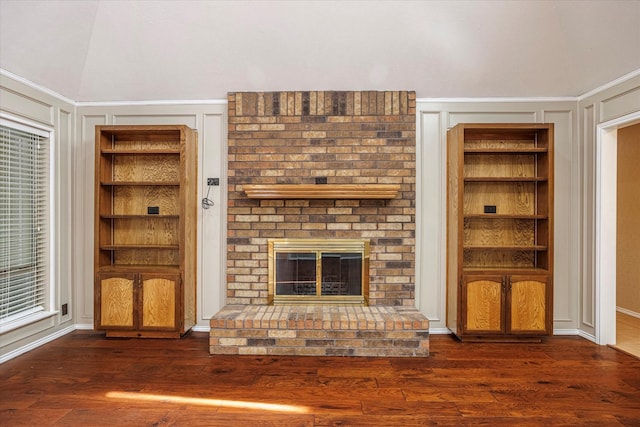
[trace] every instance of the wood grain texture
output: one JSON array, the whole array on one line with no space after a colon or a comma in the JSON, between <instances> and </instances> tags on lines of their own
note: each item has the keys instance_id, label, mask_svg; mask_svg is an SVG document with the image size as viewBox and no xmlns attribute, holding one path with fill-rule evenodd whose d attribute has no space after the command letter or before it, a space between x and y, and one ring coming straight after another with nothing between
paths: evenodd
<instances>
[{"instance_id":1,"label":"wood grain texture","mask_svg":"<svg viewBox=\"0 0 640 427\"><path fill-rule=\"evenodd\" d=\"M122 186L113 189L113 214L134 215L146 215L148 206L158 206L160 214L167 215L175 215L180 213L179 203L180 192L178 187L168 186Z\"/></svg>"},{"instance_id":2,"label":"wood grain texture","mask_svg":"<svg viewBox=\"0 0 640 427\"><path fill-rule=\"evenodd\" d=\"M447 138L447 326L462 339L506 341L510 340L535 339L535 335L551 334L553 311L552 285L553 269L553 157L554 125L541 123L508 124L504 123L472 124L460 123L449 130ZM530 279L519 278L515 287L507 289L503 284L510 283L515 275L531 274ZM494 286L481 286L487 275L496 275ZM521 282L541 282L540 288L521 286ZM496 320L493 306L501 310L500 321ZM459 333L461 323L467 335ZM502 305L489 302L501 300ZM457 197L450 197L456 191Z\"/></svg>"},{"instance_id":3,"label":"wood grain texture","mask_svg":"<svg viewBox=\"0 0 640 427\"><path fill-rule=\"evenodd\" d=\"M133 297L118 303L116 291L110 292L111 304L128 308L133 303L133 325L128 328L113 326L113 330L107 330L107 336L176 338L188 331L195 323L196 318L197 172L197 132L184 125L106 125L96 127L95 253L94 270L99 278L103 274L134 278ZM103 298L94 298L94 323L99 324L101 316L115 316L110 311L100 314ZM155 212L149 215L151 206Z\"/></svg>"},{"instance_id":4,"label":"wood grain texture","mask_svg":"<svg viewBox=\"0 0 640 427\"><path fill-rule=\"evenodd\" d=\"M618 311L616 314L616 343L615 348L619 349L637 357L640 358L640 318L631 316Z\"/></svg>"},{"instance_id":5,"label":"wood grain texture","mask_svg":"<svg viewBox=\"0 0 640 427\"><path fill-rule=\"evenodd\" d=\"M134 281L128 278L120 277L113 277L100 280L100 296L101 309L100 324L104 327L133 327L134 323L133 315L134 313L133 307L134 301Z\"/></svg>"},{"instance_id":6,"label":"wood grain texture","mask_svg":"<svg viewBox=\"0 0 640 427\"><path fill-rule=\"evenodd\" d=\"M89 331L77 331L0 365L0 421L6 426L133 426L160 425L225 427L232 426L272 427L367 426L581 426L634 427L640 423L640 360L606 346L600 346L578 337L549 337L541 343L496 344L460 342L447 335L432 335L430 358L363 358L268 356L210 356L208 352L208 334L193 332L181 340L104 339L102 334Z\"/></svg>"},{"instance_id":7,"label":"wood grain texture","mask_svg":"<svg viewBox=\"0 0 640 427\"><path fill-rule=\"evenodd\" d=\"M503 308L502 289L502 282L495 280L473 280L465 283L466 291L466 321L465 330L471 332L499 332L503 330L502 312Z\"/></svg>"},{"instance_id":8,"label":"wood grain texture","mask_svg":"<svg viewBox=\"0 0 640 427\"><path fill-rule=\"evenodd\" d=\"M113 258L115 265L135 265L164 266L179 266L179 249L122 249L120 250L114 251Z\"/></svg>"},{"instance_id":9,"label":"wood grain texture","mask_svg":"<svg viewBox=\"0 0 640 427\"><path fill-rule=\"evenodd\" d=\"M287 184L244 184L242 189L250 199L359 199L394 199L400 189L400 184Z\"/></svg>"},{"instance_id":10,"label":"wood grain texture","mask_svg":"<svg viewBox=\"0 0 640 427\"><path fill-rule=\"evenodd\" d=\"M508 246L512 245L519 246L533 245L536 243L535 238L535 228L536 224L534 220L481 218L464 219L463 240L464 246Z\"/></svg>"},{"instance_id":11,"label":"wood grain texture","mask_svg":"<svg viewBox=\"0 0 640 427\"><path fill-rule=\"evenodd\" d=\"M496 213L501 214L524 215L532 215L536 214L536 184L531 182L467 182L464 186L464 203L463 212L465 215L472 214L480 214L484 212L484 206L489 205L496 206Z\"/></svg>"},{"instance_id":12,"label":"wood grain texture","mask_svg":"<svg viewBox=\"0 0 640 427\"><path fill-rule=\"evenodd\" d=\"M456 334L459 328L458 318L459 314L459 277L461 273L463 261L463 254L460 241L459 230L463 230L463 205L461 183L463 166L459 159L463 157L463 150L459 142L460 136L458 126L448 130L447 145L447 189L446 193L447 203L446 215L447 251L446 255L447 269L446 287L447 297L446 326Z\"/></svg>"},{"instance_id":13,"label":"wood grain texture","mask_svg":"<svg viewBox=\"0 0 640 427\"><path fill-rule=\"evenodd\" d=\"M179 275L171 279L151 277L142 279L142 310L141 327L145 328L149 327L154 328L167 328L174 329L176 326L176 315L177 311L176 296L178 293Z\"/></svg>"},{"instance_id":14,"label":"wood grain texture","mask_svg":"<svg viewBox=\"0 0 640 427\"><path fill-rule=\"evenodd\" d=\"M463 264L465 269L493 269L497 268L510 269L516 269L535 268L535 254L533 251L519 250L465 250L463 254Z\"/></svg>"},{"instance_id":15,"label":"wood grain texture","mask_svg":"<svg viewBox=\"0 0 640 427\"><path fill-rule=\"evenodd\" d=\"M464 146L465 150L484 149L509 150L526 149L535 148L536 146L535 140L533 135L520 135L504 133L493 133L487 132L477 133L475 130L470 132L467 132Z\"/></svg>"},{"instance_id":16,"label":"wood grain texture","mask_svg":"<svg viewBox=\"0 0 640 427\"><path fill-rule=\"evenodd\" d=\"M179 154L172 155L166 154L162 155L121 155L115 156L113 168L113 181L138 181L142 182L165 181L169 181L179 182L180 158Z\"/></svg>"},{"instance_id":17,"label":"wood grain texture","mask_svg":"<svg viewBox=\"0 0 640 427\"><path fill-rule=\"evenodd\" d=\"M532 154L470 154L466 153L464 157L464 177L517 177L519 178L536 176L536 156Z\"/></svg>"},{"instance_id":18,"label":"wood grain texture","mask_svg":"<svg viewBox=\"0 0 640 427\"><path fill-rule=\"evenodd\" d=\"M113 150L126 151L138 151L142 153L147 153L154 150L171 151L179 151L179 139L180 137L179 132L174 132L170 134L158 134L156 130L151 128L148 128L145 136L141 133L136 138L130 139L122 135L112 144ZM103 152L108 152L110 149L103 149Z\"/></svg>"},{"instance_id":19,"label":"wood grain texture","mask_svg":"<svg viewBox=\"0 0 640 427\"><path fill-rule=\"evenodd\" d=\"M178 222L179 218L165 218L148 215L150 216L139 218L130 218L114 219L113 234L113 243L117 245L135 244L140 245L148 245L152 244L163 245L179 245Z\"/></svg>"},{"instance_id":20,"label":"wood grain texture","mask_svg":"<svg viewBox=\"0 0 640 427\"><path fill-rule=\"evenodd\" d=\"M511 331L533 331L544 332L546 329L546 306L547 302L546 287L546 283L538 280L519 280L515 279L511 281Z\"/></svg>"}]
</instances>

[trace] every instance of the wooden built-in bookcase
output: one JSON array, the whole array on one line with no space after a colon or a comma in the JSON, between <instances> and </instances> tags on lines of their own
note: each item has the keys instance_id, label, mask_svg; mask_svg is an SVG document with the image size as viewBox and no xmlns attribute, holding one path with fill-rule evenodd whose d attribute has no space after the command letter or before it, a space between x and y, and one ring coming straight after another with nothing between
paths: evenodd
<instances>
[{"instance_id":1,"label":"wooden built-in bookcase","mask_svg":"<svg viewBox=\"0 0 640 427\"><path fill-rule=\"evenodd\" d=\"M108 336L135 337L180 337L196 323L196 286L197 132L183 125L154 125L150 126L96 126L95 199L95 254L94 325L97 330L104 330Z\"/></svg>"},{"instance_id":2,"label":"wooden built-in bookcase","mask_svg":"<svg viewBox=\"0 0 640 427\"><path fill-rule=\"evenodd\" d=\"M448 131L447 199L447 327L463 340L512 340L535 339L552 333L553 295L553 124L459 124Z\"/></svg>"}]
</instances>

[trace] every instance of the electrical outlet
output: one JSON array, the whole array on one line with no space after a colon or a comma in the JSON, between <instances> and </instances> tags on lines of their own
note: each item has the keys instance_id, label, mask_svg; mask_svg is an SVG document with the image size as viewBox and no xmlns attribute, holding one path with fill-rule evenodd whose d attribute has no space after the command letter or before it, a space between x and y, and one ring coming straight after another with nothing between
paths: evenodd
<instances>
[{"instance_id":1,"label":"electrical outlet","mask_svg":"<svg viewBox=\"0 0 640 427\"><path fill-rule=\"evenodd\" d=\"M493 214L497 213L497 209L496 205L485 205L484 208L484 213L489 214Z\"/></svg>"},{"instance_id":2,"label":"electrical outlet","mask_svg":"<svg viewBox=\"0 0 640 427\"><path fill-rule=\"evenodd\" d=\"M207 185L210 186L218 186L220 185L219 178L207 178Z\"/></svg>"},{"instance_id":3,"label":"electrical outlet","mask_svg":"<svg viewBox=\"0 0 640 427\"><path fill-rule=\"evenodd\" d=\"M315 180L315 184L327 184L327 177L316 177Z\"/></svg>"},{"instance_id":4,"label":"electrical outlet","mask_svg":"<svg viewBox=\"0 0 640 427\"><path fill-rule=\"evenodd\" d=\"M64 316L68 314L68 304L66 303L61 305L61 314Z\"/></svg>"}]
</instances>

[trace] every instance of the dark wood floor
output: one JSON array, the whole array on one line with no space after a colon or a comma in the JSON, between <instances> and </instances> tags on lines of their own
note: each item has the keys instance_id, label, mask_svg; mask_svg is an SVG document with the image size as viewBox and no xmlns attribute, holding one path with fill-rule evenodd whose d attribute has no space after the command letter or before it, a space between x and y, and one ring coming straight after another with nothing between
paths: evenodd
<instances>
[{"instance_id":1,"label":"dark wood floor","mask_svg":"<svg viewBox=\"0 0 640 427\"><path fill-rule=\"evenodd\" d=\"M483 344L461 343L448 336L431 336L431 358L378 358L209 356L207 334L196 332L181 340L106 339L94 332L78 331L0 365L0 426L146 426L176 425L181 426L414 426L418 425L459 426L469 425L538 426L640 426L640 360L611 348L599 346L577 337L554 337L541 344Z\"/></svg>"}]
</instances>

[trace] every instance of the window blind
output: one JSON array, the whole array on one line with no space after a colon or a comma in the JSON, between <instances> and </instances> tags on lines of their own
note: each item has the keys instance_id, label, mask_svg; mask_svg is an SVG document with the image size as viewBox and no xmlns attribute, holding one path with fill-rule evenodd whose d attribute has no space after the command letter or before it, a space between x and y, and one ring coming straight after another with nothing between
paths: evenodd
<instances>
[{"instance_id":1,"label":"window blind","mask_svg":"<svg viewBox=\"0 0 640 427\"><path fill-rule=\"evenodd\" d=\"M0 129L0 324L46 309L47 299L49 260L48 254L49 218L49 139L44 136L24 130L2 125Z\"/></svg>"}]
</instances>

